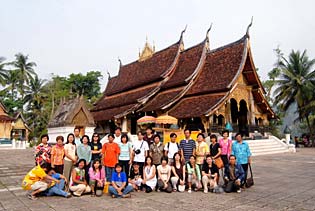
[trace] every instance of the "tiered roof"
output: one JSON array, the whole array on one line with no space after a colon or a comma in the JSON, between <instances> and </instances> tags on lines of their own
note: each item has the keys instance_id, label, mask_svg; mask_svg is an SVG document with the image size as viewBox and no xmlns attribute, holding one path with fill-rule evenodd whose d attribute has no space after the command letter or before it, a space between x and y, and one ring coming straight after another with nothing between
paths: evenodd
<instances>
[{"instance_id":1,"label":"tiered roof","mask_svg":"<svg viewBox=\"0 0 315 211\"><path fill-rule=\"evenodd\" d=\"M107 87L101 100L99 100L92 111L96 121L115 119L134 111L155 111L159 110L163 112L178 118L199 117L203 115L209 115L227 100L241 73L248 83L253 86L253 95L255 102L260 102L258 105L262 111L267 113L271 118L274 114L264 97L265 92L258 77L255 67L253 63L250 48L248 30L246 35L237 41L213 50L210 49L208 35L204 41L188 49L181 51L182 39L182 35L180 41L161 51L153 54L153 56L143 61L137 61L121 67L118 75L109 80Z\"/></svg>"}]
</instances>

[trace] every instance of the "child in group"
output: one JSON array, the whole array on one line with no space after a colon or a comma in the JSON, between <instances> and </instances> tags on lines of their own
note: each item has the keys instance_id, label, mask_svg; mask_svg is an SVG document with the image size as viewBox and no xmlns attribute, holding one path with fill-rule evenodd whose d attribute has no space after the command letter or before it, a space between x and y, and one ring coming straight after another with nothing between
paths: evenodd
<instances>
[{"instance_id":1,"label":"child in group","mask_svg":"<svg viewBox=\"0 0 315 211\"><path fill-rule=\"evenodd\" d=\"M135 191L140 192L141 188L142 180L143 176L142 175L143 172L140 171L139 164L136 162L135 161L131 169L130 168L130 172L128 180L129 185L131 185Z\"/></svg>"}]
</instances>

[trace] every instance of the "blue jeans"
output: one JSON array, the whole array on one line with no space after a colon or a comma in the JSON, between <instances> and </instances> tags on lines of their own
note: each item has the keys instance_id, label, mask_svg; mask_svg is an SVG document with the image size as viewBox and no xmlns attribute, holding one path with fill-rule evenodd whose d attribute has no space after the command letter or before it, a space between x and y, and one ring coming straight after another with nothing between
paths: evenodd
<instances>
[{"instance_id":1,"label":"blue jeans","mask_svg":"<svg viewBox=\"0 0 315 211\"><path fill-rule=\"evenodd\" d=\"M59 184L57 183L46 191L46 196L50 196L57 195L66 197L68 193L64 191L63 191L65 183L64 179L61 179Z\"/></svg>"},{"instance_id":2,"label":"blue jeans","mask_svg":"<svg viewBox=\"0 0 315 211\"><path fill-rule=\"evenodd\" d=\"M123 190L122 195L118 195L118 193L116 189L112 186L109 186L109 190L108 191L110 195L114 195L119 198L119 197L123 197L122 196L127 194L131 192L132 190L133 192L133 187L131 185L127 185Z\"/></svg>"},{"instance_id":3,"label":"blue jeans","mask_svg":"<svg viewBox=\"0 0 315 211\"><path fill-rule=\"evenodd\" d=\"M113 167L109 167L105 166L106 177L106 181L109 182L111 182L112 174L115 168Z\"/></svg>"}]
</instances>

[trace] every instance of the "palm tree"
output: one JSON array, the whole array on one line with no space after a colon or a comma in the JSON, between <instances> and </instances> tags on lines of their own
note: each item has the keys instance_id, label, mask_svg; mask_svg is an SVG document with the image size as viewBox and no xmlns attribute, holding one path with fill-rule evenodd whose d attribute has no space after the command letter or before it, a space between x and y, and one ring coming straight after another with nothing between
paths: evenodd
<instances>
[{"instance_id":1,"label":"palm tree","mask_svg":"<svg viewBox=\"0 0 315 211\"><path fill-rule=\"evenodd\" d=\"M16 99L16 90L19 78L19 72L16 70L9 70L7 75L6 78L7 79L6 83L7 87L3 90L5 91L9 91L10 93L10 98L12 101Z\"/></svg>"},{"instance_id":2,"label":"palm tree","mask_svg":"<svg viewBox=\"0 0 315 211\"><path fill-rule=\"evenodd\" d=\"M312 70L312 67L315 63L315 59L310 60L306 54L306 50L304 50L302 54L298 51L292 50L289 56L288 60L282 56L282 60L279 63L280 74L279 79L275 81L278 86L275 90L275 103L280 105L284 111L287 111L289 107L293 104L297 104L298 120L306 119L308 126L310 134L312 135L312 129L309 122L309 112L306 112L305 107L308 103L312 100L315 87L315 70Z\"/></svg>"},{"instance_id":3,"label":"palm tree","mask_svg":"<svg viewBox=\"0 0 315 211\"><path fill-rule=\"evenodd\" d=\"M5 69L4 69L7 64L8 63L4 63L5 58L4 57L0 57L0 83L3 87L6 83L7 74L7 70Z\"/></svg>"},{"instance_id":4,"label":"palm tree","mask_svg":"<svg viewBox=\"0 0 315 211\"><path fill-rule=\"evenodd\" d=\"M29 114L29 121L31 125L33 132L38 132L37 127L41 122L42 117L44 116L43 113L43 107L45 102L44 84L46 80L39 79L37 75L35 75L35 77L30 79L28 88L25 94L26 94L23 100L24 102L28 104L27 106L27 110L30 111ZM40 134L35 134L38 135Z\"/></svg>"},{"instance_id":5,"label":"palm tree","mask_svg":"<svg viewBox=\"0 0 315 211\"><path fill-rule=\"evenodd\" d=\"M19 76L18 85L19 91L21 95L21 100L22 98L23 100L25 91L24 92L25 87L25 83L28 83L32 77L36 75L36 74L33 68L36 66L36 63L32 62L28 62L28 56L23 55L22 53L19 53L15 55L15 62L14 60L11 64L18 72Z\"/></svg>"},{"instance_id":6,"label":"palm tree","mask_svg":"<svg viewBox=\"0 0 315 211\"><path fill-rule=\"evenodd\" d=\"M28 89L25 94L26 94L23 100L25 104L26 103L29 103L30 106L36 108L36 109L40 109L40 105L42 105L44 100L44 91L43 93L44 86L44 82L45 84L46 80L39 79L37 75L34 75L36 76L29 81Z\"/></svg>"}]
</instances>

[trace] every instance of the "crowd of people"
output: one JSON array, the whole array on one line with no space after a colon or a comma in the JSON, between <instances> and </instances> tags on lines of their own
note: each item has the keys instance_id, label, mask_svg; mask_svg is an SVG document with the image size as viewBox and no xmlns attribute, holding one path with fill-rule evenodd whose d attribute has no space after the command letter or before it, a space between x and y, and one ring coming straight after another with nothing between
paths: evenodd
<instances>
[{"instance_id":1,"label":"crowd of people","mask_svg":"<svg viewBox=\"0 0 315 211\"><path fill-rule=\"evenodd\" d=\"M245 186L248 168L251 162L251 154L248 144L242 138L242 134L236 133L234 142L230 139L228 131L223 131L222 136L219 140L215 134L210 135L210 146L206 143L204 133L198 133L196 141L191 138L191 132L188 128L184 130L185 138L178 142L176 133L170 133L170 142L163 144L159 135L153 133L152 129L148 128L145 135L139 131L136 140L132 143L126 134L121 134L121 128L117 127L114 134L108 134L108 141L101 143L99 135L95 132L90 139L87 135L80 136L80 128L75 128L73 133L68 134L64 145L64 136L57 136L56 143L53 147L48 142L50 137L46 134L41 136L41 142L35 149L35 166L25 177L21 186L28 191L28 197L33 200L40 196L49 196L56 195L66 197L75 196L79 197L83 194L89 194L93 197L100 196L105 192L114 198L129 198L132 191L137 192L143 191L147 193L154 191L170 193L175 192L186 192L190 193L202 190L206 193L211 192L240 192Z\"/></svg>"}]
</instances>

